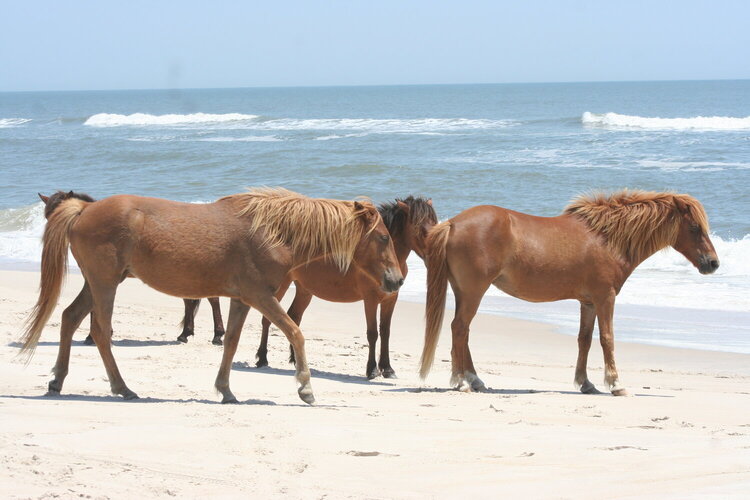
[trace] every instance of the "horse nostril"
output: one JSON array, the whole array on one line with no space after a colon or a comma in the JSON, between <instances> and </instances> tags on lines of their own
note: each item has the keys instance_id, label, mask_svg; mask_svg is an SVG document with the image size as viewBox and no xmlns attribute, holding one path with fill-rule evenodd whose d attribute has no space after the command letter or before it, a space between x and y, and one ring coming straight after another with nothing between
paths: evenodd
<instances>
[{"instance_id":1,"label":"horse nostril","mask_svg":"<svg viewBox=\"0 0 750 500\"><path fill-rule=\"evenodd\" d=\"M401 278L398 282L399 287L403 285L404 282L404 278ZM718 264L717 265L718 267Z\"/></svg>"},{"instance_id":2,"label":"horse nostril","mask_svg":"<svg viewBox=\"0 0 750 500\"><path fill-rule=\"evenodd\" d=\"M719 268L719 263L718 259L712 259L710 262L711 267L715 270Z\"/></svg>"}]
</instances>

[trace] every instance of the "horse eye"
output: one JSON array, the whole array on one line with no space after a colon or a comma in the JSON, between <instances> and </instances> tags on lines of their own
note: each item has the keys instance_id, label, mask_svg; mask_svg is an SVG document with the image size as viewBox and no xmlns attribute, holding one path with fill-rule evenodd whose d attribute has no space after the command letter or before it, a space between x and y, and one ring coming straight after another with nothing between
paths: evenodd
<instances>
[{"instance_id":1,"label":"horse eye","mask_svg":"<svg viewBox=\"0 0 750 500\"><path fill-rule=\"evenodd\" d=\"M388 242L389 238L389 236L387 235L381 235L381 241L386 242Z\"/></svg>"},{"instance_id":2,"label":"horse eye","mask_svg":"<svg viewBox=\"0 0 750 500\"><path fill-rule=\"evenodd\" d=\"M700 227L696 224L691 224L689 230L694 233L696 233L700 232Z\"/></svg>"}]
</instances>

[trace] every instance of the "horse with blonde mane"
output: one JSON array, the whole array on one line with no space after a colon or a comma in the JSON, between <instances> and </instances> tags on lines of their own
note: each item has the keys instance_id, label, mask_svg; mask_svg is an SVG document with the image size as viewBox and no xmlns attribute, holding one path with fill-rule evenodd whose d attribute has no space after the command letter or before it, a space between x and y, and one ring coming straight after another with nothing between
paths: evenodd
<instances>
[{"instance_id":1,"label":"horse with blonde mane","mask_svg":"<svg viewBox=\"0 0 750 500\"><path fill-rule=\"evenodd\" d=\"M118 195L93 202L73 193L56 193L57 200L46 207L47 222L43 237L42 268L39 298L27 323L22 351L30 357L57 302L67 267L68 247L76 259L85 281L83 289L62 315L59 350L48 394L59 394L68 371L72 335L86 315L93 311L93 338L103 360L113 393L130 400L138 397L126 385L116 365L109 340L116 287L127 277L136 277L156 290L181 298L231 297L222 361L215 384L225 403L237 401L229 386L229 373L249 307L255 307L285 333L295 352L298 396L311 405L314 400L301 330L284 311L274 295L291 270L317 260L328 260L344 273L354 262L387 292L394 292L404 283L390 238L377 209L369 202L314 199L283 189L264 188L225 197L211 204L193 204L129 195Z\"/></svg>"},{"instance_id":2,"label":"horse with blonde mane","mask_svg":"<svg viewBox=\"0 0 750 500\"><path fill-rule=\"evenodd\" d=\"M286 313L299 325L313 296L335 302L348 302L363 301L364 305L369 352L365 373L369 380L381 375L385 378L397 378L391 365L389 353L390 325L399 293L387 294L365 273L353 266L345 273L340 273L328 262L318 262L295 269L288 277L288 282L280 288L277 297L280 301L293 279L295 286L295 298ZM380 204L378 210L391 237L402 274L405 278L408 272L407 259L412 250L423 258L427 232L438 222L431 200L410 196L403 199ZM264 317L262 321L262 338L256 355L257 359L256 367L268 366L267 349L270 321ZM376 345L379 333L381 342L380 357L376 364ZM335 280L325 280L320 277L339 273L339 278ZM294 364L294 351L291 350L289 361ZM379 332L377 317L378 307L380 311Z\"/></svg>"},{"instance_id":3,"label":"horse with blonde mane","mask_svg":"<svg viewBox=\"0 0 750 500\"><path fill-rule=\"evenodd\" d=\"M628 394L619 380L614 357L613 313L616 297L626 280L638 265L655 252L670 246L682 254L703 274L713 273L720 265L709 235L708 220L703 206L691 196L682 194L622 190L611 195L597 194L575 198L558 217L538 217L494 206L473 207L434 227L428 235L426 259L428 288L427 294L425 342L421 360L420 375L424 380L432 366L444 312L448 281L455 295L456 309L452 324L452 385L465 392L485 390L485 386L477 376L468 346L469 326L487 289L492 285L512 296L532 302L543 302L571 299L580 301L579 350L575 373L575 382L583 393L599 393L587 376L587 361L594 325L597 318L605 365L605 381L613 395L620 396Z\"/></svg>"}]
</instances>

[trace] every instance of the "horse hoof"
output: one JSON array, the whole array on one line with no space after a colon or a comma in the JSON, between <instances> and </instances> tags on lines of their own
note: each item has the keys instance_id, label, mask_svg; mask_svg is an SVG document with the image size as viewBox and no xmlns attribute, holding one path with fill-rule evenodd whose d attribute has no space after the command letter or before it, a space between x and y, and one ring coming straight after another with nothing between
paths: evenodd
<instances>
[{"instance_id":1,"label":"horse hoof","mask_svg":"<svg viewBox=\"0 0 750 500\"><path fill-rule=\"evenodd\" d=\"M267 359L258 359L255 364L256 368L261 368L269 366Z\"/></svg>"},{"instance_id":2,"label":"horse hoof","mask_svg":"<svg viewBox=\"0 0 750 500\"><path fill-rule=\"evenodd\" d=\"M177 341L181 343L187 343L188 341L188 340L187 336L181 335L177 337Z\"/></svg>"},{"instance_id":3,"label":"horse hoof","mask_svg":"<svg viewBox=\"0 0 750 500\"><path fill-rule=\"evenodd\" d=\"M222 400L222 404L239 404L238 400L233 396L229 397L224 397Z\"/></svg>"},{"instance_id":4,"label":"horse hoof","mask_svg":"<svg viewBox=\"0 0 750 500\"><path fill-rule=\"evenodd\" d=\"M212 341L213 346L214 345L221 346L223 345L223 342L220 336L216 336Z\"/></svg>"},{"instance_id":5,"label":"horse hoof","mask_svg":"<svg viewBox=\"0 0 750 500\"><path fill-rule=\"evenodd\" d=\"M629 394L627 390L623 388L619 389L612 390L612 394L615 396L628 396Z\"/></svg>"},{"instance_id":6,"label":"horse hoof","mask_svg":"<svg viewBox=\"0 0 750 500\"><path fill-rule=\"evenodd\" d=\"M367 376L368 380L371 380L376 378L380 376L381 374L380 370L376 368L376 369L371 370Z\"/></svg>"},{"instance_id":7,"label":"horse hoof","mask_svg":"<svg viewBox=\"0 0 750 500\"><path fill-rule=\"evenodd\" d=\"M89 335L85 338L84 343L86 345L95 345L95 343L91 335Z\"/></svg>"},{"instance_id":8,"label":"horse hoof","mask_svg":"<svg viewBox=\"0 0 750 500\"><path fill-rule=\"evenodd\" d=\"M395 371L391 368L387 368L387 369L382 370L382 376L385 378L391 379L395 379L399 378L396 375Z\"/></svg>"},{"instance_id":9,"label":"horse hoof","mask_svg":"<svg viewBox=\"0 0 750 500\"><path fill-rule=\"evenodd\" d=\"M469 393L473 392L472 387L473 386L469 383L465 379L460 381L460 382L456 388L459 392Z\"/></svg>"},{"instance_id":10,"label":"horse hoof","mask_svg":"<svg viewBox=\"0 0 750 500\"><path fill-rule=\"evenodd\" d=\"M311 388L307 387L308 388L299 388L298 393L300 399L309 405L314 405L315 399Z\"/></svg>"},{"instance_id":11,"label":"horse hoof","mask_svg":"<svg viewBox=\"0 0 750 500\"><path fill-rule=\"evenodd\" d=\"M580 389L581 393L586 394L601 394L601 390L600 392L591 382L587 380L585 383L581 385Z\"/></svg>"},{"instance_id":12,"label":"horse hoof","mask_svg":"<svg viewBox=\"0 0 750 500\"><path fill-rule=\"evenodd\" d=\"M55 397L60 396L60 392L59 390L55 390L50 388L44 395L46 397Z\"/></svg>"}]
</instances>

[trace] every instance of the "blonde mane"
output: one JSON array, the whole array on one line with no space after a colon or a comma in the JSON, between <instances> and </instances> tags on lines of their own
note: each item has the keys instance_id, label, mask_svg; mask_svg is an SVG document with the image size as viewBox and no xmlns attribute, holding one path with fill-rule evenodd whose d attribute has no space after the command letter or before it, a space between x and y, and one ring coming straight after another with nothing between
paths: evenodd
<instances>
[{"instance_id":1,"label":"blonde mane","mask_svg":"<svg viewBox=\"0 0 750 500\"><path fill-rule=\"evenodd\" d=\"M708 221L704 208L698 201L689 195L659 192L651 192L626 189L612 194L596 193L577 197L564 209L564 213L574 215L585 221L592 230L602 235L611 249L631 261L641 261L657 251L674 244L677 238L680 224L680 209L687 210L695 222L705 233L709 230Z\"/></svg>"},{"instance_id":2,"label":"blonde mane","mask_svg":"<svg viewBox=\"0 0 750 500\"><path fill-rule=\"evenodd\" d=\"M267 247L288 246L294 255L306 262L321 256L333 263L344 273L348 270L359 242L366 233L367 220L366 216L369 212L378 217L376 209L370 202L364 201L359 202L312 198L281 188L254 188L247 192L228 196L221 199L233 201L238 209L238 217L251 216L250 234L252 235L262 229ZM372 224L370 231L376 226Z\"/></svg>"}]
</instances>

